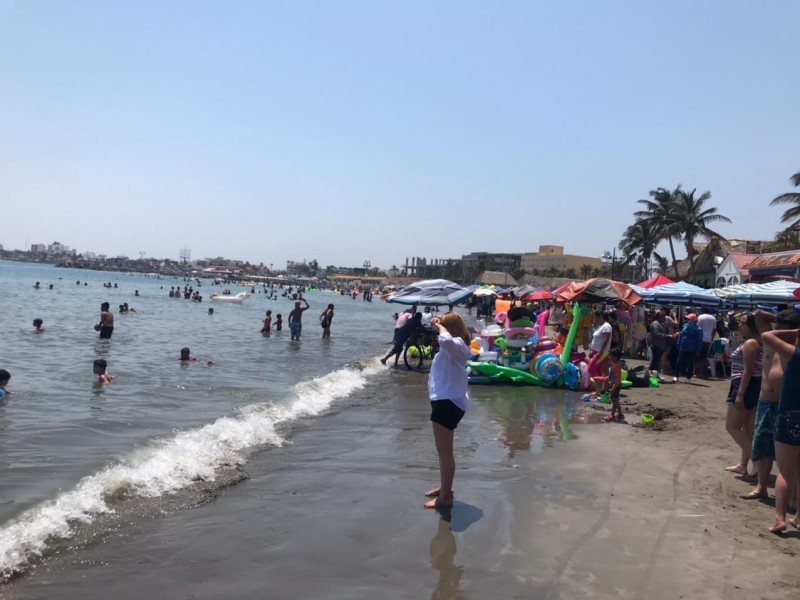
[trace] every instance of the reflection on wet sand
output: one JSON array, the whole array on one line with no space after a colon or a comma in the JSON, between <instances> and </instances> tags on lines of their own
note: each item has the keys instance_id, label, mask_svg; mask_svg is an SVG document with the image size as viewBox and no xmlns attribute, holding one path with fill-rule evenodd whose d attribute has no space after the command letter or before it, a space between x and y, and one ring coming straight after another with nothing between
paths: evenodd
<instances>
[{"instance_id":1,"label":"reflection on wet sand","mask_svg":"<svg viewBox=\"0 0 800 600\"><path fill-rule=\"evenodd\" d=\"M600 416L595 412L584 408L577 394L563 391L538 388L515 388L505 386L492 389L486 387L487 391L474 399L486 406L493 421L501 427L498 439L508 450L508 457L512 458L519 451L543 452L544 448L553 447L555 441L566 441L578 438L571 428L571 424L594 424L600 422Z\"/></svg>"},{"instance_id":2,"label":"reflection on wet sand","mask_svg":"<svg viewBox=\"0 0 800 600\"><path fill-rule=\"evenodd\" d=\"M431 600L450 600L463 598L459 588L460 581L463 574L463 568L454 564L454 560L457 550L455 537L451 530L450 522L445 514L439 521L437 534L432 538L430 545L430 556L431 566L439 572L438 582L431 596Z\"/></svg>"}]
</instances>

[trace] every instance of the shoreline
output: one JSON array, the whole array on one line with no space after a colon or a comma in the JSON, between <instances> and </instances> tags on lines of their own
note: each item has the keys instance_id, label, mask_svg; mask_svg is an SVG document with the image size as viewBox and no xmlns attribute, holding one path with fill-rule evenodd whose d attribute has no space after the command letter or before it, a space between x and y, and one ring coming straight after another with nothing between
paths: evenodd
<instances>
[{"instance_id":1,"label":"shoreline","mask_svg":"<svg viewBox=\"0 0 800 600\"><path fill-rule=\"evenodd\" d=\"M429 423L424 374L389 371L386 378L359 392L355 404L309 421L293 435L288 445L255 455L246 466L249 478L232 487L219 489L212 500L192 510L165 510L163 516L121 523L80 550L46 560L30 573L0 588L0 598L138 598L143 596L209 598L443 597L626 598L795 598L799 584L794 553L800 549L798 532L779 537L765 533L773 515L765 504L737 499L751 485L724 471L725 460L736 452L723 427L725 380L628 390L631 415L650 405L674 412L659 431L610 424L572 426L576 439L510 450L515 433L525 437L524 411L497 413L497 398L505 398L512 407L541 389L471 387L472 405L456 434L456 504L449 522L422 507L424 491L435 485L438 475Z\"/></svg>"}]
</instances>

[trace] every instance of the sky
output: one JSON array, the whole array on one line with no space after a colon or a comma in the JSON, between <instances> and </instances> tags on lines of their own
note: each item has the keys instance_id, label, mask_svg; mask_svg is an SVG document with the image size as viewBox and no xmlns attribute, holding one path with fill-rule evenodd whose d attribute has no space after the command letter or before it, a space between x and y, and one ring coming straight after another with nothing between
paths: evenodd
<instances>
[{"instance_id":1,"label":"sky","mask_svg":"<svg viewBox=\"0 0 800 600\"><path fill-rule=\"evenodd\" d=\"M474 251L531 253L541 244L563 244L567 253L597 257L617 244L650 189L680 185L712 193L710 204L733 221L716 229L731 238L772 239L783 209L768 206L772 197L793 190L788 178L800 169L800 82L796 67L800 2L727 0L648 2L636 0L469 1L231 1L0 0L0 243L7 249L57 241L83 252L178 259L180 248L189 247L193 258L223 257L281 266L288 260L318 260L321 265L391 267L410 257L455 258Z\"/></svg>"}]
</instances>

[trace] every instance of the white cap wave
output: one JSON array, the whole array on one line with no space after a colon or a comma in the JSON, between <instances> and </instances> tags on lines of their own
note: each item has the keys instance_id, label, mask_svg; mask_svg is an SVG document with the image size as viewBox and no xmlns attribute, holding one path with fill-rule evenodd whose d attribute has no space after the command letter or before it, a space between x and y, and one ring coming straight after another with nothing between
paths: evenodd
<instances>
[{"instance_id":1,"label":"white cap wave","mask_svg":"<svg viewBox=\"0 0 800 600\"><path fill-rule=\"evenodd\" d=\"M134 453L121 462L84 478L72 489L26 511L0 528L0 582L25 569L31 560L44 552L50 539L72 537L74 523L90 523L96 515L114 512L105 499L124 492L143 497L154 497L181 489L199 479L213 481L219 467L244 463L250 451L264 445L281 445L284 440L275 431L275 425L305 416L318 415L336 401L365 386L368 377L382 370L376 359L363 369L346 368L294 386L292 401L279 407L265 403L250 405L239 410L236 416L221 418L203 427L178 433L172 437L153 441L148 447Z\"/></svg>"}]
</instances>

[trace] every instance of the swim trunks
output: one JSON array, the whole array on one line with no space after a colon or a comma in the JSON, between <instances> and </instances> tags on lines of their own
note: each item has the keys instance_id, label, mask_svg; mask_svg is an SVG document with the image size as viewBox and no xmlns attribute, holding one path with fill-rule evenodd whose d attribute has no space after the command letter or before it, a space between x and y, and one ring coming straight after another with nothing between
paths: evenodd
<instances>
[{"instance_id":1,"label":"swim trunks","mask_svg":"<svg viewBox=\"0 0 800 600\"><path fill-rule=\"evenodd\" d=\"M100 330L99 338L102 339L107 339L111 338L114 328L113 326L103 326Z\"/></svg>"},{"instance_id":2,"label":"swim trunks","mask_svg":"<svg viewBox=\"0 0 800 600\"><path fill-rule=\"evenodd\" d=\"M743 398L744 408L748 410L754 409L758 402L758 397L760 393L761 383L762 377L751 377ZM739 391L741 382L741 378L731 379L727 403L735 403L737 395Z\"/></svg>"},{"instance_id":3,"label":"swim trunks","mask_svg":"<svg viewBox=\"0 0 800 600\"><path fill-rule=\"evenodd\" d=\"M302 326L301 322L294 321L290 323L290 327L291 335L299 338L302 330Z\"/></svg>"},{"instance_id":4,"label":"swim trunks","mask_svg":"<svg viewBox=\"0 0 800 600\"><path fill-rule=\"evenodd\" d=\"M774 441L793 446L800 446L800 411L778 411L775 420Z\"/></svg>"},{"instance_id":5,"label":"swim trunks","mask_svg":"<svg viewBox=\"0 0 800 600\"><path fill-rule=\"evenodd\" d=\"M447 399L436 400L431 401L432 410L430 420L450 430L455 430L466 412Z\"/></svg>"},{"instance_id":6,"label":"swim trunks","mask_svg":"<svg viewBox=\"0 0 800 600\"><path fill-rule=\"evenodd\" d=\"M757 404L756 418L752 446L752 461L767 460L775 460L774 437L775 419L777 415L777 402L771 402L759 400Z\"/></svg>"}]
</instances>

